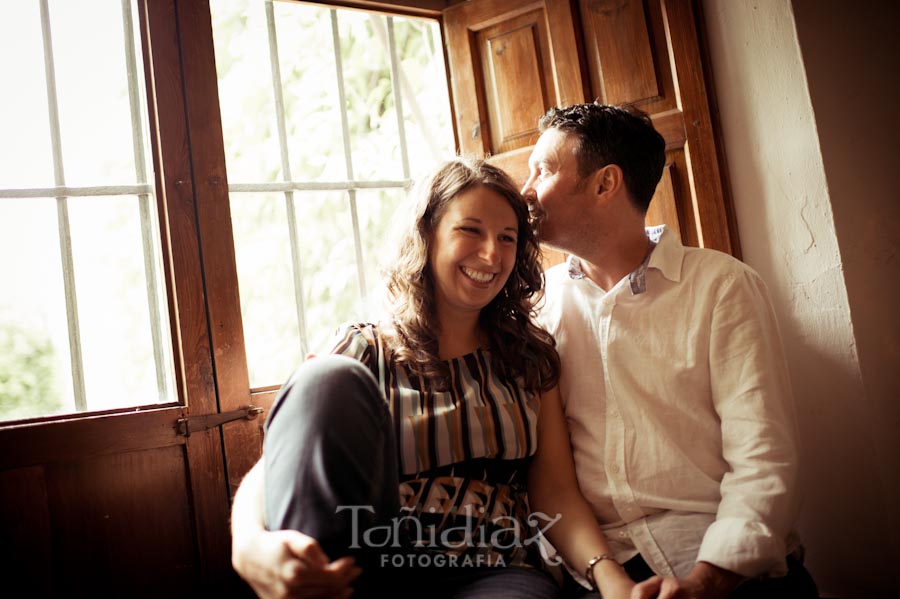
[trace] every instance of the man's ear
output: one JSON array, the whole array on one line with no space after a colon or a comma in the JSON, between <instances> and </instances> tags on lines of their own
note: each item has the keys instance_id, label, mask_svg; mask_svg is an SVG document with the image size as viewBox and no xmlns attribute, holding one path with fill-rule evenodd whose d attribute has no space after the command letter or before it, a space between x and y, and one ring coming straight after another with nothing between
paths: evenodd
<instances>
[{"instance_id":1,"label":"man's ear","mask_svg":"<svg viewBox=\"0 0 900 599\"><path fill-rule=\"evenodd\" d=\"M593 178L597 195L601 195L605 193L615 193L621 190L624 185L622 169L617 165L613 164L609 164L595 171Z\"/></svg>"}]
</instances>

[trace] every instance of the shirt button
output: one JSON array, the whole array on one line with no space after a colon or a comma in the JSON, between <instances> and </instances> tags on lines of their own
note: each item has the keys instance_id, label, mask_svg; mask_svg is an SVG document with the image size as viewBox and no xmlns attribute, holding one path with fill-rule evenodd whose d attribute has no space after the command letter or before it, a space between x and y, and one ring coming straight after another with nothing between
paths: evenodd
<instances>
[{"instance_id":1,"label":"shirt button","mask_svg":"<svg viewBox=\"0 0 900 599\"><path fill-rule=\"evenodd\" d=\"M619 537L623 539L628 537L628 533L625 531L620 531L618 534Z\"/></svg>"},{"instance_id":2,"label":"shirt button","mask_svg":"<svg viewBox=\"0 0 900 599\"><path fill-rule=\"evenodd\" d=\"M616 474L619 473L619 466L616 464L615 464L611 466L611 471Z\"/></svg>"}]
</instances>

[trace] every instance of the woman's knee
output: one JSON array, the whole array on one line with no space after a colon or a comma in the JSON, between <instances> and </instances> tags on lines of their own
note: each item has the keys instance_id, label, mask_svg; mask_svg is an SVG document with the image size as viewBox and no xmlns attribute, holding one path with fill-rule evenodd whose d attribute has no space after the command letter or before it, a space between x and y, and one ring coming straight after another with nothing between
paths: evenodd
<instances>
[{"instance_id":1,"label":"woman's knee","mask_svg":"<svg viewBox=\"0 0 900 599\"><path fill-rule=\"evenodd\" d=\"M359 423L369 420L381 425L386 413L385 402L372 373L358 360L338 355L325 355L305 361L294 373L280 392L268 418L267 429L275 422L284 422L292 428L306 422L311 427L328 426L340 426L340 422Z\"/></svg>"}]
</instances>

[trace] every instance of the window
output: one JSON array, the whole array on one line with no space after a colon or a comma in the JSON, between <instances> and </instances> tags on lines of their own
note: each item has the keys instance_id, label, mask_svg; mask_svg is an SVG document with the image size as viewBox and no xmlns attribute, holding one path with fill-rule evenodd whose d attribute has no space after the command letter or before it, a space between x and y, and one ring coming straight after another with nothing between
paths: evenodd
<instances>
[{"instance_id":1,"label":"window","mask_svg":"<svg viewBox=\"0 0 900 599\"><path fill-rule=\"evenodd\" d=\"M171 338L161 269L159 231L148 140L147 115L139 37L134 23L135 3L106 1L78 2L35 0L0 5L0 39L17 51L0 53L0 75L7 89L0 97L0 333L0 420L5 420L171 402L175 401Z\"/></svg>"},{"instance_id":2,"label":"window","mask_svg":"<svg viewBox=\"0 0 900 599\"><path fill-rule=\"evenodd\" d=\"M211 8L242 315L251 388L278 387L309 352L321 351L340 322L369 317L380 307L377 295L379 265L391 219L412 180L455 153L440 29L437 21L287 2L228 0L212 0Z\"/></svg>"},{"instance_id":3,"label":"window","mask_svg":"<svg viewBox=\"0 0 900 599\"><path fill-rule=\"evenodd\" d=\"M307 353L321 350L339 323L375 314L379 272L391 218L414 179L455 152L440 27L435 20L288 2L211 0L211 7L241 306L251 387L265 390L279 385ZM76 4L57 0L33 0L0 6L0 35L19 51L0 54L0 77L18 93L0 96L0 390L0 421L176 402L169 306L162 263L136 0L96 0Z\"/></svg>"}]
</instances>

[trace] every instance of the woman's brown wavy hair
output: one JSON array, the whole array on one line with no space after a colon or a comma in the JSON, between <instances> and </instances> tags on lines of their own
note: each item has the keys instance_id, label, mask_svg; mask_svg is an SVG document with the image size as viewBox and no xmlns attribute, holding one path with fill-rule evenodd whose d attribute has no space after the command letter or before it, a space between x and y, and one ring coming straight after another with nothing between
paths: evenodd
<instances>
[{"instance_id":1,"label":"woman's brown wavy hair","mask_svg":"<svg viewBox=\"0 0 900 599\"><path fill-rule=\"evenodd\" d=\"M397 257L387 270L387 298L393 323L386 330L386 339L394 360L404 364L415 374L430 380L436 389L446 389L449 383L449 366L439 358L438 346L439 328L435 303L435 287L429 259L433 235L449 204L461 193L476 186L483 186L505 197L515 212L518 226L516 263L503 289L480 313L480 325L489 342L493 369L507 377L522 378L526 389L533 392L550 390L559 380L560 363L552 336L533 322L536 304L543 296L543 275L540 262L541 254L527 205L513 182L504 171L482 160L470 158L458 158L445 163L417 186L415 210L402 236Z\"/></svg>"}]
</instances>

